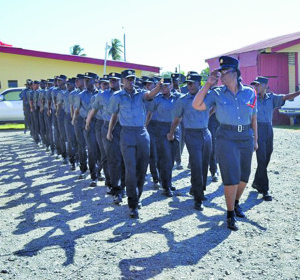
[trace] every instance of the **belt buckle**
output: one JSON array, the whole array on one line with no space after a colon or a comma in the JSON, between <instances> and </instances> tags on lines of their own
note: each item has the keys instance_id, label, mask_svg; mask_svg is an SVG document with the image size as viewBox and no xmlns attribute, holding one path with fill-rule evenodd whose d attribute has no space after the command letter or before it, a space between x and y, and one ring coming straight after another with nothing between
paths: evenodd
<instances>
[{"instance_id":1,"label":"belt buckle","mask_svg":"<svg viewBox=\"0 0 300 280\"><path fill-rule=\"evenodd\" d=\"M238 125L238 132L242 132L243 130L243 126L242 125Z\"/></svg>"}]
</instances>

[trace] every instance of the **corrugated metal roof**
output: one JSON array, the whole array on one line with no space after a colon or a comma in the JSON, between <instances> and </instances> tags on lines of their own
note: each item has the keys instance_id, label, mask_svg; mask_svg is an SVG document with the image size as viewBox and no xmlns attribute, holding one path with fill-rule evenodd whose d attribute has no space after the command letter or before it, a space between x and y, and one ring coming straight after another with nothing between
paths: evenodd
<instances>
[{"instance_id":1,"label":"corrugated metal roof","mask_svg":"<svg viewBox=\"0 0 300 280\"><path fill-rule=\"evenodd\" d=\"M231 55L236 54L253 51L259 51L277 46L300 39L300 32L296 32L296 33L289 34L269 39L252 44L223 54L213 57L212 58L218 57L222 55Z\"/></svg>"}]
</instances>

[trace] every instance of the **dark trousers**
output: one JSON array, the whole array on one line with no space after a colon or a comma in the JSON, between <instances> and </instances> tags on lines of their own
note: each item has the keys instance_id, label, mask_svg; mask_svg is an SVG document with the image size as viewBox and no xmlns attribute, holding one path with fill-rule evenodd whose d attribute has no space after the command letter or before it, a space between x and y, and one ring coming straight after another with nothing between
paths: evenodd
<instances>
[{"instance_id":1,"label":"dark trousers","mask_svg":"<svg viewBox=\"0 0 300 280\"><path fill-rule=\"evenodd\" d=\"M215 114L214 114L209 118L208 128L211 134L212 142L212 151L211 151L209 164L210 168L210 172L213 177L217 171L217 160L215 152L215 147L216 131L219 125L219 123L215 116Z\"/></svg>"},{"instance_id":2,"label":"dark trousers","mask_svg":"<svg viewBox=\"0 0 300 280\"><path fill-rule=\"evenodd\" d=\"M139 199L143 191L143 187L149 161L150 151L150 139L148 131L145 127L122 127L120 138L120 142L121 150L123 157L125 165L125 174L126 186L128 201L129 208L137 208Z\"/></svg>"},{"instance_id":3,"label":"dark trousers","mask_svg":"<svg viewBox=\"0 0 300 280\"><path fill-rule=\"evenodd\" d=\"M177 147L175 159L176 163L181 163L181 156L184 148L185 142L185 130L183 125L182 122L181 122L179 126L178 134L179 136L179 143Z\"/></svg>"},{"instance_id":4,"label":"dark trousers","mask_svg":"<svg viewBox=\"0 0 300 280\"><path fill-rule=\"evenodd\" d=\"M98 162L99 160L99 170L103 169L106 180L106 185L110 186L110 179L108 169L107 161L107 157L105 152L104 145L102 139L102 127L104 123L104 121L99 119L96 119L95 130L97 145L100 152L99 153Z\"/></svg>"},{"instance_id":5,"label":"dark trousers","mask_svg":"<svg viewBox=\"0 0 300 280\"><path fill-rule=\"evenodd\" d=\"M190 163L191 167L191 180L192 188L194 191L194 197L195 201L202 202L204 195L204 190L206 190L207 176L209 160L212 146L211 135L210 131L206 128L202 129L186 129L185 134L185 141L189 154Z\"/></svg>"},{"instance_id":6,"label":"dark trousers","mask_svg":"<svg viewBox=\"0 0 300 280\"><path fill-rule=\"evenodd\" d=\"M57 152L58 156L59 155L62 153L60 143L59 131L57 118L55 114L56 112L56 110L54 109L52 109L52 115L53 131L53 136L55 145Z\"/></svg>"},{"instance_id":7,"label":"dark trousers","mask_svg":"<svg viewBox=\"0 0 300 280\"><path fill-rule=\"evenodd\" d=\"M172 184L172 171L174 164L174 162L179 143L179 133L178 128L175 132L175 137L173 141L168 141L167 136L170 130L171 123L157 122L156 127L157 147L158 159L160 170L160 176L162 187L165 189L170 188Z\"/></svg>"},{"instance_id":8,"label":"dark trousers","mask_svg":"<svg viewBox=\"0 0 300 280\"><path fill-rule=\"evenodd\" d=\"M66 143L67 139L66 134L64 122L65 118L65 113L63 109L60 109L58 113L57 120L58 129L59 133L59 141L61 152L62 157L65 158L67 157Z\"/></svg>"},{"instance_id":9,"label":"dark trousers","mask_svg":"<svg viewBox=\"0 0 300 280\"><path fill-rule=\"evenodd\" d=\"M268 191L269 189L269 182L267 172L267 168L270 161L271 155L273 151L273 129L271 124L265 123L258 123L258 148L256 152L257 162L257 167L253 184L257 186L259 190L264 191Z\"/></svg>"},{"instance_id":10,"label":"dark trousers","mask_svg":"<svg viewBox=\"0 0 300 280\"><path fill-rule=\"evenodd\" d=\"M120 194L125 186L125 167L120 147L120 139L121 127L119 123L116 124L114 129L112 133L113 137L112 142L106 139L107 134L109 122L105 121L103 125L101 133L103 146L104 147L105 155L107 159L107 165L109 177L109 182L107 182L107 186L110 186L112 189L112 195ZM121 179L121 185L118 183Z\"/></svg>"},{"instance_id":11,"label":"dark trousers","mask_svg":"<svg viewBox=\"0 0 300 280\"><path fill-rule=\"evenodd\" d=\"M24 116L25 128L30 128L30 106L27 104L25 104L24 112Z\"/></svg>"},{"instance_id":12,"label":"dark trousers","mask_svg":"<svg viewBox=\"0 0 300 280\"><path fill-rule=\"evenodd\" d=\"M78 155L80 166L81 173L82 172L86 172L87 170L87 160L86 145L85 138L83 133L85 124L84 119L79 115L76 120L76 122L74 128L76 138L78 147Z\"/></svg>"},{"instance_id":13,"label":"dark trousers","mask_svg":"<svg viewBox=\"0 0 300 280\"><path fill-rule=\"evenodd\" d=\"M77 153L77 144L76 140L74 127L71 122L72 120L70 114L71 113L65 113L64 123L65 129L68 145L68 154L70 163L73 164L75 163L75 156Z\"/></svg>"},{"instance_id":14,"label":"dark trousers","mask_svg":"<svg viewBox=\"0 0 300 280\"><path fill-rule=\"evenodd\" d=\"M53 133L52 122L53 124L52 117L52 112L49 117L48 114L48 110L46 107L44 110L44 117L46 125L46 131L47 141L49 144L51 148L51 151L54 152L55 148L53 137Z\"/></svg>"},{"instance_id":15,"label":"dark trousers","mask_svg":"<svg viewBox=\"0 0 300 280\"><path fill-rule=\"evenodd\" d=\"M38 143L40 140L39 134L40 134L39 116L39 109L34 109L33 114L33 124L34 128L33 137L36 143Z\"/></svg>"},{"instance_id":16,"label":"dark trousers","mask_svg":"<svg viewBox=\"0 0 300 280\"><path fill-rule=\"evenodd\" d=\"M43 145L47 145L46 132L46 127L44 117L44 111L40 112L39 110L39 119L40 133Z\"/></svg>"},{"instance_id":17,"label":"dark trousers","mask_svg":"<svg viewBox=\"0 0 300 280\"><path fill-rule=\"evenodd\" d=\"M150 138L150 159L149 163L150 167L150 171L154 182L157 183L159 180L159 169L158 164L157 147L156 140L157 142L156 136L155 129L157 121L150 121L147 128Z\"/></svg>"},{"instance_id":18,"label":"dark trousers","mask_svg":"<svg viewBox=\"0 0 300 280\"><path fill-rule=\"evenodd\" d=\"M88 161L91 178L92 180L96 180L97 178L97 172L98 168L97 163L97 158L98 158L96 142L95 127L95 119L93 119L90 124L90 128L88 131L83 128L83 132L86 143L88 150ZM85 127L85 122L84 125Z\"/></svg>"}]
</instances>

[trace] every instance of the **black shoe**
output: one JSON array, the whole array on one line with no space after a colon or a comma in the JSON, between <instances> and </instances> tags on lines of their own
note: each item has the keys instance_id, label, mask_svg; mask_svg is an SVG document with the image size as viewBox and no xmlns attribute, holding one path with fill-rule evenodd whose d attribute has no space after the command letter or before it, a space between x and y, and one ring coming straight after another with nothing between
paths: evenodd
<instances>
[{"instance_id":1,"label":"black shoe","mask_svg":"<svg viewBox=\"0 0 300 280\"><path fill-rule=\"evenodd\" d=\"M172 186L170 188L171 191L176 191L176 188Z\"/></svg>"},{"instance_id":2,"label":"black shoe","mask_svg":"<svg viewBox=\"0 0 300 280\"><path fill-rule=\"evenodd\" d=\"M213 177L212 175L212 182L218 182L218 178L215 174Z\"/></svg>"},{"instance_id":3,"label":"black shoe","mask_svg":"<svg viewBox=\"0 0 300 280\"><path fill-rule=\"evenodd\" d=\"M75 163L72 163L71 168L71 170L76 170L76 168Z\"/></svg>"},{"instance_id":4,"label":"black shoe","mask_svg":"<svg viewBox=\"0 0 300 280\"><path fill-rule=\"evenodd\" d=\"M64 158L63 160L63 164L67 164L68 162L67 158Z\"/></svg>"},{"instance_id":5,"label":"black shoe","mask_svg":"<svg viewBox=\"0 0 300 280\"><path fill-rule=\"evenodd\" d=\"M234 209L235 213L237 217L244 218L246 217L245 214L239 204L237 204Z\"/></svg>"},{"instance_id":6,"label":"black shoe","mask_svg":"<svg viewBox=\"0 0 300 280\"><path fill-rule=\"evenodd\" d=\"M118 205L119 204L122 202L122 198L121 194L116 194L118 195L115 195L113 199L114 203Z\"/></svg>"},{"instance_id":7,"label":"black shoe","mask_svg":"<svg viewBox=\"0 0 300 280\"><path fill-rule=\"evenodd\" d=\"M54 156L55 152L52 150L50 155L53 156Z\"/></svg>"},{"instance_id":8,"label":"black shoe","mask_svg":"<svg viewBox=\"0 0 300 280\"><path fill-rule=\"evenodd\" d=\"M105 181L105 177L101 174L98 175L98 180L101 181Z\"/></svg>"},{"instance_id":9,"label":"black shoe","mask_svg":"<svg viewBox=\"0 0 300 280\"><path fill-rule=\"evenodd\" d=\"M195 201L194 204L194 208L197 210L202 211L203 210L202 206L202 202L200 201L201 202Z\"/></svg>"},{"instance_id":10,"label":"black shoe","mask_svg":"<svg viewBox=\"0 0 300 280\"><path fill-rule=\"evenodd\" d=\"M122 188L122 194L121 192L122 198L126 198L127 194L126 193L125 187L123 190Z\"/></svg>"},{"instance_id":11,"label":"black shoe","mask_svg":"<svg viewBox=\"0 0 300 280\"><path fill-rule=\"evenodd\" d=\"M235 217L230 217L232 218L227 218L227 227L230 229L235 231L239 229L238 228L237 222Z\"/></svg>"},{"instance_id":12,"label":"black shoe","mask_svg":"<svg viewBox=\"0 0 300 280\"><path fill-rule=\"evenodd\" d=\"M138 209L136 208L134 209L130 208L130 210L129 214L131 218L138 219L139 218Z\"/></svg>"},{"instance_id":13,"label":"black shoe","mask_svg":"<svg viewBox=\"0 0 300 280\"><path fill-rule=\"evenodd\" d=\"M263 192L259 187L259 186L253 183L252 186L252 188L256 189L258 192L258 193L262 193Z\"/></svg>"},{"instance_id":14,"label":"black shoe","mask_svg":"<svg viewBox=\"0 0 300 280\"><path fill-rule=\"evenodd\" d=\"M272 197L273 196L269 195L268 191L264 191L263 194L263 199L266 201L272 201Z\"/></svg>"},{"instance_id":15,"label":"black shoe","mask_svg":"<svg viewBox=\"0 0 300 280\"><path fill-rule=\"evenodd\" d=\"M112 195L112 187L108 186L106 186L106 193L110 195Z\"/></svg>"},{"instance_id":16,"label":"black shoe","mask_svg":"<svg viewBox=\"0 0 300 280\"><path fill-rule=\"evenodd\" d=\"M163 194L167 197L172 197L173 195L172 190L171 192L170 188L166 188L168 189L164 189Z\"/></svg>"},{"instance_id":17,"label":"black shoe","mask_svg":"<svg viewBox=\"0 0 300 280\"><path fill-rule=\"evenodd\" d=\"M89 186L92 187L96 187L97 185L97 180L93 180L91 181Z\"/></svg>"},{"instance_id":18,"label":"black shoe","mask_svg":"<svg viewBox=\"0 0 300 280\"><path fill-rule=\"evenodd\" d=\"M50 149L48 145L46 148L46 152L48 152Z\"/></svg>"},{"instance_id":19,"label":"black shoe","mask_svg":"<svg viewBox=\"0 0 300 280\"><path fill-rule=\"evenodd\" d=\"M86 175L87 176L86 172L81 172L81 173L78 177L79 181L81 179L85 179Z\"/></svg>"}]
</instances>

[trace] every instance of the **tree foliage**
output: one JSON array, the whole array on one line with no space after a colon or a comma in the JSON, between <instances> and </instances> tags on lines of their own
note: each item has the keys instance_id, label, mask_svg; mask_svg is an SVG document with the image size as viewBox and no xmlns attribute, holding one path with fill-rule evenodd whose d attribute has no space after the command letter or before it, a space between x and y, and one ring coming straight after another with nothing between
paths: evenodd
<instances>
[{"instance_id":1,"label":"tree foliage","mask_svg":"<svg viewBox=\"0 0 300 280\"><path fill-rule=\"evenodd\" d=\"M111 40L111 46L109 46L109 50L108 55L109 56L114 60L121 60L121 55L123 52L122 48L123 46L120 40L115 38Z\"/></svg>"},{"instance_id":2,"label":"tree foliage","mask_svg":"<svg viewBox=\"0 0 300 280\"><path fill-rule=\"evenodd\" d=\"M85 50L79 46L81 45L75 45L71 47L70 48L70 54L73 55L81 56L85 56L87 55L83 53L81 53Z\"/></svg>"}]
</instances>

